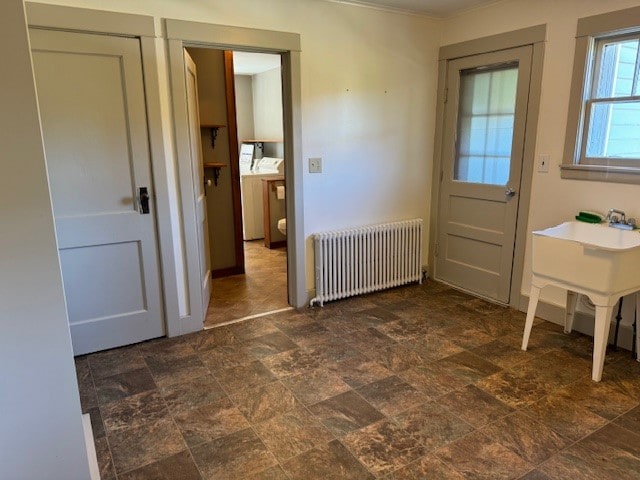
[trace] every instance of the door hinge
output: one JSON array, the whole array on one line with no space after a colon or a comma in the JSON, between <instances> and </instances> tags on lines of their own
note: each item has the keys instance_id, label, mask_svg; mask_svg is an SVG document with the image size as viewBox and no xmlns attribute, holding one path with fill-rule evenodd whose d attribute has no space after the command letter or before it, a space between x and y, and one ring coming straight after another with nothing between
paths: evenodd
<instances>
[{"instance_id":1,"label":"door hinge","mask_svg":"<svg viewBox=\"0 0 640 480\"><path fill-rule=\"evenodd\" d=\"M447 103L448 101L448 88L445 88L444 91L444 103Z\"/></svg>"},{"instance_id":2,"label":"door hinge","mask_svg":"<svg viewBox=\"0 0 640 480\"><path fill-rule=\"evenodd\" d=\"M435 255L433 256L438 257L439 255L439 242L436 242L435 249Z\"/></svg>"}]
</instances>

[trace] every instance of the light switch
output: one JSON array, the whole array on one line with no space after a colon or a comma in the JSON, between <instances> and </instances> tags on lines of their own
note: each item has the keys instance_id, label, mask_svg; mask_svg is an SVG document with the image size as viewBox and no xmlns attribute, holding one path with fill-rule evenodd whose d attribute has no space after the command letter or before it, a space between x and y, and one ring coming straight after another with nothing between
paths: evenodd
<instances>
[{"instance_id":1,"label":"light switch","mask_svg":"<svg viewBox=\"0 0 640 480\"><path fill-rule=\"evenodd\" d=\"M309 158L309 173L322 173L322 158L318 157L316 158Z\"/></svg>"},{"instance_id":2,"label":"light switch","mask_svg":"<svg viewBox=\"0 0 640 480\"><path fill-rule=\"evenodd\" d=\"M538 166L538 172L543 173L548 173L549 171L550 155L548 154L541 154L539 155Z\"/></svg>"}]
</instances>

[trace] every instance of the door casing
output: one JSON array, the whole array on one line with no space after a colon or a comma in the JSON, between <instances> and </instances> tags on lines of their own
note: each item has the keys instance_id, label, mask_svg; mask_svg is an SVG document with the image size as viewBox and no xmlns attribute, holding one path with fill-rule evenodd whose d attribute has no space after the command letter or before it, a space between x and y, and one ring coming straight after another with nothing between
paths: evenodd
<instances>
[{"instance_id":1,"label":"door casing","mask_svg":"<svg viewBox=\"0 0 640 480\"><path fill-rule=\"evenodd\" d=\"M535 149L544 56L544 44L546 37L546 24L445 46L440 48L439 59L435 139L434 144L434 159L431 198L429 248L429 264L433 270L436 264L435 256L438 237L438 220L441 172L443 171L444 123L448 62L454 59L529 45L533 47L530 84L524 145L521 186L519 191L520 199L518 210L514 251L514 259L511 277L511 288L509 304L512 308L519 308L524 264L524 258L528 228L528 219L533 169L535 162Z\"/></svg>"}]
</instances>

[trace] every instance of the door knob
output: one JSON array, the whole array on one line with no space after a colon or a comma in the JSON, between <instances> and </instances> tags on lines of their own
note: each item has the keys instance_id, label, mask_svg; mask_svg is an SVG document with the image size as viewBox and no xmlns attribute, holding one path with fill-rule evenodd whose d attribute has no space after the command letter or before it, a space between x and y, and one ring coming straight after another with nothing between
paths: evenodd
<instances>
[{"instance_id":1,"label":"door knob","mask_svg":"<svg viewBox=\"0 0 640 480\"><path fill-rule=\"evenodd\" d=\"M138 197L139 207L139 214L150 214L149 206L149 202L150 198L149 193L147 187L139 187L139 193Z\"/></svg>"},{"instance_id":2,"label":"door knob","mask_svg":"<svg viewBox=\"0 0 640 480\"><path fill-rule=\"evenodd\" d=\"M510 198L516 195L517 193L517 192L514 188L510 187L507 187L505 191L505 195Z\"/></svg>"}]
</instances>

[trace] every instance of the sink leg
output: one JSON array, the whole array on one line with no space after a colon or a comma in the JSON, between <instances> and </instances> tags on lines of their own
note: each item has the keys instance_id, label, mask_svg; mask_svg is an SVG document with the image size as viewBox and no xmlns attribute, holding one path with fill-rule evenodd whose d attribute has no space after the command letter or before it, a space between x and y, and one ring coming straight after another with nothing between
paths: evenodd
<instances>
[{"instance_id":1,"label":"sink leg","mask_svg":"<svg viewBox=\"0 0 640 480\"><path fill-rule=\"evenodd\" d=\"M522 350L526 351L534 319L541 288L534 285L532 285L530 293L530 299L529 301L525 326L522 343Z\"/></svg>"},{"instance_id":2,"label":"sink leg","mask_svg":"<svg viewBox=\"0 0 640 480\"><path fill-rule=\"evenodd\" d=\"M596 304L594 339L594 348L592 374L592 380L598 382L601 380L609 334L610 326L610 320L613 309L613 305L601 306Z\"/></svg>"},{"instance_id":3,"label":"sink leg","mask_svg":"<svg viewBox=\"0 0 640 480\"><path fill-rule=\"evenodd\" d=\"M577 293L567 289L566 311L565 320L565 324L564 333L571 333L574 319L575 311L578 295Z\"/></svg>"}]
</instances>

